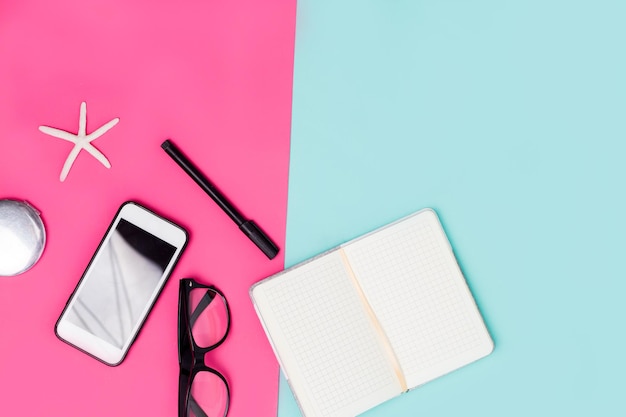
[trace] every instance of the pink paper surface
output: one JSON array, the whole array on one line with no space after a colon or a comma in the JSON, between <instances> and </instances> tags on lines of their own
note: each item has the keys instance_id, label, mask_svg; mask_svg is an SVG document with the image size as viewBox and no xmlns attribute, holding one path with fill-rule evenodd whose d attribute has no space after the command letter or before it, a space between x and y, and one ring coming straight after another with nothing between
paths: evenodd
<instances>
[{"instance_id":1,"label":"pink paper surface","mask_svg":"<svg viewBox=\"0 0 626 417\"><path fill-rule=\"evenodd\" d=\"M270 262L159 147L167 137L180 147L246 216L256 221L284 250L286 213L295 8L295 0L253 1L132 1L2 0L0 10L0 198L25 199L41 211L47 230L47 246L40 261L29 271L17 277L0 277L0 416L173 416L177 415L178 375L176 332L179 278L190 277L222 289L229 301L233 318L227 341L206 356L206 363L224 373L231 386L231 416L275 416L279 370L248 296L249 285L283 268L283 251ZM128 355L120 367L108 367L56 339L53 326L118 207L126 200L135 200L185 227L190 232L190 243ZM77 133L80 101L87 101L87 133L118 116L120 123L93 143L113 164L108 170L83 150L64 183L59 181L60 170L73 144L38 132L41 124Z\"/></svg>"}]
</instances>

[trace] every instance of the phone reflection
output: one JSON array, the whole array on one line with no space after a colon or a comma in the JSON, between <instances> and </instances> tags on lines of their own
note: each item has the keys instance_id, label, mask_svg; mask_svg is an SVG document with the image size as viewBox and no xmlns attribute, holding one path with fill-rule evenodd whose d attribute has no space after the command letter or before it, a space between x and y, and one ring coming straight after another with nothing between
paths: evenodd
<instances>
[{"instance_id":1,"label":"phone reflection","mask_svg":"<svg viewBox=\"0 0 626 417\"><path fill-rule=\"evenodd\" d=\"M175 247L121 218L109 241L101 247L99 255L93 262L76 297L71 309L67 312L67 318L70 322L114 346L121 349L132 336L133 330L142 318L150 300L168 264L175 252Z\"/></svg>"}]
</instances>

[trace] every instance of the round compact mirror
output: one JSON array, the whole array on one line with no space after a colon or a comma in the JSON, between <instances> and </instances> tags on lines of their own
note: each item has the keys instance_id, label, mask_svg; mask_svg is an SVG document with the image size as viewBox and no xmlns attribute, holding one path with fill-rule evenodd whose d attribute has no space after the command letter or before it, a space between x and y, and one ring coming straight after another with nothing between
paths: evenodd
<instances>
[{"instance_id":1,"label":"round compact mirror","mask_svg":"<svg viewBox=\"0 0 626 417\"><path fill-rule=\"evenodd\" d=\"M20 274L31 268L41 256L45 245L45 228L38 211L25 202L6 199L0 199L0 276L11 276Z\"/></svg>"}]
</instances>

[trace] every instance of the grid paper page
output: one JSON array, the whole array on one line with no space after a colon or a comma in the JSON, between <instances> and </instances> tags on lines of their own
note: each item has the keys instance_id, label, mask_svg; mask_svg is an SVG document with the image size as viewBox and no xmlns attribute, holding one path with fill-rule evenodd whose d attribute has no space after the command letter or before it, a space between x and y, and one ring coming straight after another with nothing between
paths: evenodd
<instances>
[{"instance_id":1,"label":"grid paper page","mask_svg":"<svg viewBox=\"0 0 626 417\"><path fill-rule=\"evenodd\" d=\"M432 210L424 210L416 214L346 245L344 249L367 298L391 343L410 387L415 387L489 354L494 347L463 277L438 219Z\"/></svg>"},{"instance_id":2,"label":"grid paper page","mask_svg":"<svg viewBox=\"0 0 626 417\"><path fill-rule=\"evenodd\" d=\"M343 264L338 252L333 252L270 280L253 290L253 297L282 365L306 416L354 416L400 393L399 384ZM306 392L307 398L302 398L302 392Z\"/></svg>"}]
</instances>

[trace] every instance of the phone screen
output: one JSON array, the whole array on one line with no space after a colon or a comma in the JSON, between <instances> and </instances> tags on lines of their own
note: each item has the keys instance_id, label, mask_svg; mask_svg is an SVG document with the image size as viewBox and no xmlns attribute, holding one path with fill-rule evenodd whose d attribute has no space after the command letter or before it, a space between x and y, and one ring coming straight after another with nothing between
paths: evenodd
<instances>
[{"instance_id":1,"label":"phone screen","mask_svg":"<svg viewBox=\"0 0 626 417\"><path fill-rule=\"evenodd\" d=\"M157 288L167 266L176 252L176 248L170 244L129 222L120 217L119 222L99 251L99 256L93 260L89 270L75 296L75 301L67 312L66 319L75 325L116 347L122 349L133 335L133 331L142 319L149 302Z\"/></svg>"}]
</instances>

